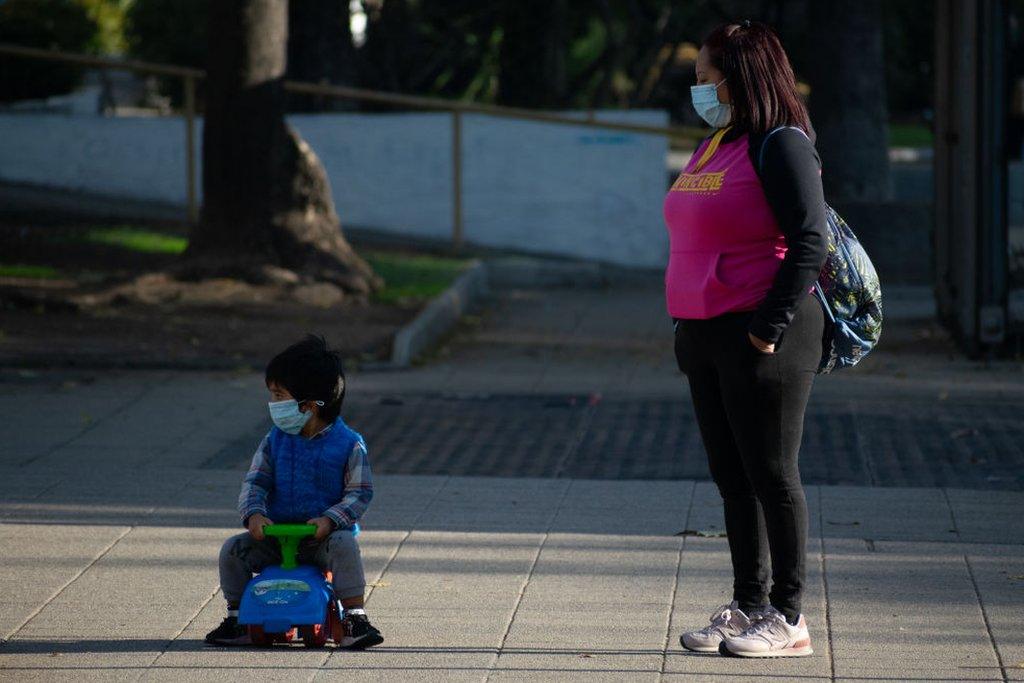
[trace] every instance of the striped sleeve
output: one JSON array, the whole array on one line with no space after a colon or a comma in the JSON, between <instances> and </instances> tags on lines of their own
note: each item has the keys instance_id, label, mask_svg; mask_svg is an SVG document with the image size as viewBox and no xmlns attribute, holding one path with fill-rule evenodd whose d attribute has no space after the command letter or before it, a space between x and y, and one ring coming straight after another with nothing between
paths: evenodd
<instances>
[{"instance_id":1,"label":"striped sleeve","mask_svg":"<svg viewBox=\"0 0 1024 683\"><path fill-rule=\"evenodd\" d=\"M343 495L341 501L326 510L324 515L331 519L339 528L346 528L351 526L361 518L369 504L373 496L372 476L365 443L360 439L353 447L348 458L344 472L343 489Z\"/></svg>"},{"instance_id":2,"label":"striped sleeve","mask_svg":"<svg viewBox=\"0 0 1024 683\"><path fill-rule=\"evenodd\" d=\"M241 516L243 527L247 522L249 517L255 513L268 514L268 508L267 499L274 486L274 463L270 447L268 434L261 441L254 455L249 469L244 479L238 502L238 510Z\"/></svg>"}]
</instances>

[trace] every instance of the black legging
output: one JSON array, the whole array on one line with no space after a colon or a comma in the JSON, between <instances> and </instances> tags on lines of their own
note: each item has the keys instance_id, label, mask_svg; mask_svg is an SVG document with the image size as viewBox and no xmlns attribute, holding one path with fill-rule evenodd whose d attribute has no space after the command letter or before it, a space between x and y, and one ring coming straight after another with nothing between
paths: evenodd
<instances>
[{"instance_id":1,"label":"black legging","mask_svg":"<svg viewBox=\"0 0 1024 683\"><path fill-rule=\"evenodd\" d=\"M785 330L773 354L760 353L747 338L747 326L753 312L731 312L705 320L687 319L678 321L674 346L679 367L688 377L697 420L708 458L710 471L724 501L725 520L734 573L734 598L745 612L769 602L792 622L800 612L805 572L805 551L808 521L806 503L797 463L805 410L821 352L824 313L818 300L809 293L799 304L791 324ZM768 594L769 565L773 584Z\"/></svg>"}]
</instances>

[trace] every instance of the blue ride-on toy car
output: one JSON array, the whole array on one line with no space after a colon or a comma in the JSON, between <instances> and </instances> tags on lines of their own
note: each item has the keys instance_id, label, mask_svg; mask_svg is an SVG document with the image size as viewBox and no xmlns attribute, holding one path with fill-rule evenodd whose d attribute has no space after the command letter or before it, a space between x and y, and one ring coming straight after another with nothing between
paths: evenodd
<instances>
[{"instance_id":1,"label":"blue ride-on toy car","mask_svg":"<svg viewBox=\"0 0 1024 683\"><path fill-rule=\"evenodd\" d=\"M315 566L298 564L296 558L299 541L303 538L315 534L317 526L304 524L274 524L263 527L265 535L279 539L282 561L280 565L269 566L250 580L244 591L239 609L238 624L246 626L253 644L268 647L277 642L290 643L297 635L306 647L323 647L329 639L337 643L343 638L343 609L333 590L329 572L324 572Z\"/></svg>"}]
</instances>

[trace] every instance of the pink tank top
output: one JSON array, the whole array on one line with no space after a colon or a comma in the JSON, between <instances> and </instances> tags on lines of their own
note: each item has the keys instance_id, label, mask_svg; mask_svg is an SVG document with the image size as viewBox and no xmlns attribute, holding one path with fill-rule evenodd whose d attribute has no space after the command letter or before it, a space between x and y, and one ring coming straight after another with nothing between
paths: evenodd
<instances>
[{"instance_id":1,"label":"pink tank top","mask_svg":"<svg viewBox=\"0 0 1024 683\"><path fill-rule=\"evenodd\" d=\"M787 250L784 236L778 226L748 155L748 135L744 134L732 142L722 142L708 162L695 173L691 172L710 142L705 140L665 197L663 209L670 240L670 254L665 276L666 299L669 315L675 318L705 319L732 311L755 310L766 296Z\"/></svg>"}]
</instances>

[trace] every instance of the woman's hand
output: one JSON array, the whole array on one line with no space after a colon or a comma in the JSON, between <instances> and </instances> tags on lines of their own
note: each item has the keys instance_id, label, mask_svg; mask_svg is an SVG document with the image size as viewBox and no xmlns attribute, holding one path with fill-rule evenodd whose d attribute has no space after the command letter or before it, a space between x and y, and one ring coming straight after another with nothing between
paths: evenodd
<instances>
[{"instance_id":1,"label":"woman's hand","mask_svg":"<svg viewBox=\"0 0 1024 683\"><path fill-rule=\"evenodd\" d=\"M748 332L748 337L752 345L761 353L770 354L774 353L775 347L775 343L769 343Z\"/></svg>"}]
</instances>

